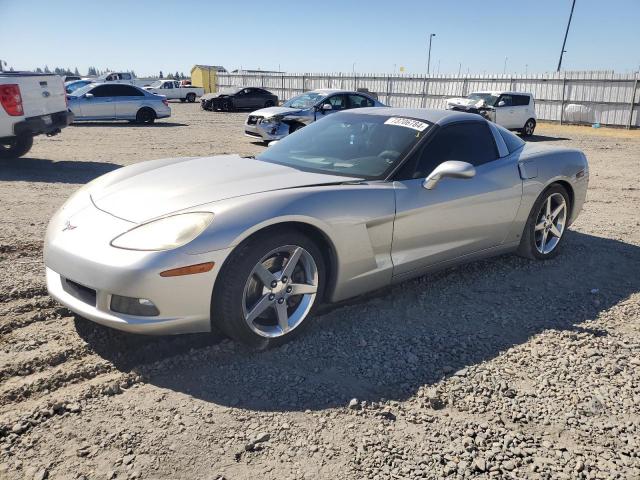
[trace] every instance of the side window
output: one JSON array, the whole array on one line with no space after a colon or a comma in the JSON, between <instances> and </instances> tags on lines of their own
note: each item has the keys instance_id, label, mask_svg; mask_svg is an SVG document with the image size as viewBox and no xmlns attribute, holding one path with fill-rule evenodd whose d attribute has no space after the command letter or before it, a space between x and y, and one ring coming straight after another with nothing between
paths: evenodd
<instances>
[{"instance_id":1,"label":"side window","mask_svg":"<svg viewBox=\"0 0 640 480\"><path fill-rule=\"evenodd\" d=\"M180 86L179 82L178 81L174 81L173 84L174 88L179 88Z\"/></svg>"},{"instance_id":2,"label":"side window","mask_svg":"<svg viewBox=\"0 0 640 480\"><path fill-rule=\"evenodd\" d=\"M349 108L359 108L370 107L374 106L374 102L368 98L361 95L350 94L348 96L349 104Z\"/></svg>"},{"instance_id":3,"label":"side window","mask_svg":"<svg viewBox=\"0 0 640 480\"><path fill-rule=\"evenodd\" d=\"M131 80L131 75L128 73L122 73L120 76L122 80Z\"/></svg>"},{"instance_id":4,"label":"side window","mask_svg":"<svg viewBox=\"0 0 640 480\"><path fill-rule=\"evenodd\" d=\"M525 106L529 105L530 101L530 97L526 95L513 95L514 105L519 106Z\"/></svg>"},{"instance_id":5,"label":"side window","mask_svg":"<svg viewBox=\"0 0 640 480\"><path fill-rule=\"evenodd\" d=\"M470 163L475 166L481 165L497 159L498 155L493 137L487 125L481 122L467 122L450 125L437 132L435 137L425 146L420 155L413 178L423 178L432 172L435 167L448 160L456 160Z\"/></svg>"},{"instance_id":6,"label":"side window","mask_svg":"<svg viewBox=\"0 0 640 480\"><path fill-rule=\"evenodd\" d=\"M168 89L172 89L173 87L173 86L172 82L168 81L170 82L166 82L163 84L163 88Z\"/></svg>"},{"instance_id":7,"label":"side window","mask_svg":"<svg viewBox=\"0 0 640 480\"><path fill-rule=\"evenodd\" d=\"M127 85L121 84L113 87L115 91L114 96L143 96L142 92L134 87Z\"/></svg>"},{"instance_id":8,"label":"side window","mask_svg":"<svg viewBox=\"0 0 640 480\"><path fill-rule=\"evenodd\" d=\"M500 102L504 102L504 105L501 105L505 107L513 106L513 99L511 95L507 95L503 94L504 95L501 95L498 101L498 105Z\"/></svg>"},{"instance_id":9,"label":"side window","mask_svg":"<svg viewBox=\"0 0 640 480\"><path fill-rule=\"evenodd\" d=\"M332 106L332 110L341 110L346 109L346 99L344 95L334 95L321 102L324 104L329 104Z\"/></svg>"},{"instance_id":10,"label":"side window","mask_svg":"<svg viewBox=\"0 0 640 480\"><path fill-rule=\"evenodd\" d=\"M95 97L110 97L114 96L114 89L115 85L103 85L96 87L88 93L92 93Z\"/></svg>"}]
</instances>

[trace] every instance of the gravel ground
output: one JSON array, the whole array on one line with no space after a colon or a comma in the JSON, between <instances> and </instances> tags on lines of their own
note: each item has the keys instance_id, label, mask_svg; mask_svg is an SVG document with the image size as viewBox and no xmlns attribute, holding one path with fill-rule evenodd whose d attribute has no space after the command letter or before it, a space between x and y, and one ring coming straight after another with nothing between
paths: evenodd
<instances>
[{"instance_id":1,"label":"gravel ground","mask_svg":"<svg viewBox=\"0 0 640 480\"><path fill-rule=\"evenodd\" d=\"M197 105L172 104L174 116L149 128L116 123L72 126L55 138L38 138L28 158L0 164L0 479L58 479L294 479L513 478L568 479L640 478L640 132L542 125L533 141L582 148L591 163L590 191L582 215L568 233L562 254L545 264L508 255L444 271L323 311L305 336L281 348L258 354L214 335L171 337L141 337L114 332L73 316L45 295L41 249L48 218L78 186L121 165L154 158L232 153L253 154L265 148L240 135L244 115L202 112Z\"/></svg>"}]
</instances>

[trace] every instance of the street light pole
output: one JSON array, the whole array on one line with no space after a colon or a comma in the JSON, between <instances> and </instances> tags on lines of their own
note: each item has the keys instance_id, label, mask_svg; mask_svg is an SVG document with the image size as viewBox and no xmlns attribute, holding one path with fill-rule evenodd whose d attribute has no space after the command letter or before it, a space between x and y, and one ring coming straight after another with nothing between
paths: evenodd
<instances>
[{"instance_id":1,"label":"street light pole","mask_svg":"<svg viewBox=\"0 0 640 480\"><path fill-rule=\"evenodd\" d=\"M428 58L427 69L427 75L431 74L430 73L430 60L431 54L432 38L436 36L436 34L432 33L429 36Z\"/></svg>"},{"instance_id":2,"label":"street light pole","mask_svg":"<svg viewBox=\"0 0 640 480\"><path fill-rule=\"evenodd\" d=\"M566 52L565 49L568 34L571 22L576 0L573 0L569 18L567 25L563 42L559 60L557 68L557 72L559 72L561 68L563 58L563 54Z\"/></svg>"}]
</instances>

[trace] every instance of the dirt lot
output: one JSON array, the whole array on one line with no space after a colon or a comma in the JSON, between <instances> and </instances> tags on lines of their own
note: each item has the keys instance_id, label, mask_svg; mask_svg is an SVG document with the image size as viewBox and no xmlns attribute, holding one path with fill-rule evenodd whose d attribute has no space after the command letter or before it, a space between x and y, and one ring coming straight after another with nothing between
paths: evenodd
<instances>
[{"instance_id":1,"label":"dirt lot","mask_svg":"<svg viewBox=\"0 0 640 480\"><path fill-rule=\"evenodd\" d=\"M120 166L161 157L260 152L263 147L240 135L244 115L202 112L197 105L173 104L174 117L150 127L121 124L72 125L55 138L38 138L28 158L0 164L0 479L150 478L235 479L488 478L640 478L640 132L541 125L534 140L584 149L591 165L590 192L583 213L566 238L563 252L554 260L539 264L510 256L483 261L406 283L375 296L324 312L306 336L282 348L257 354L213 335L160 338L137 337L107 330L71 315L47 296L43 280L42 243L48 218L80 184Z\"/></svg>"}]
</instances>

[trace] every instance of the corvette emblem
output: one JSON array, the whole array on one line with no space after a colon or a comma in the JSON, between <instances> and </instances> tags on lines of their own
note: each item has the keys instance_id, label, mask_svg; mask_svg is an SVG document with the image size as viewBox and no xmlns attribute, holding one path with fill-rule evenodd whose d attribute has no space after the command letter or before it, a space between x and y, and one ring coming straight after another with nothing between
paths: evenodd
<instances>
[{"instance_id":1,"label":"corvette emblem","mask_svg":"<svg viewBox=\"0 0 640 480\"><path fill-rule=\"evenodd\" d=\"M70 221L68 220L67 220L63 229L62 228L63 233L65 231L69 231L74 229L78 227L73 225L72 225Z\"/></svg>"}]
</instances>

